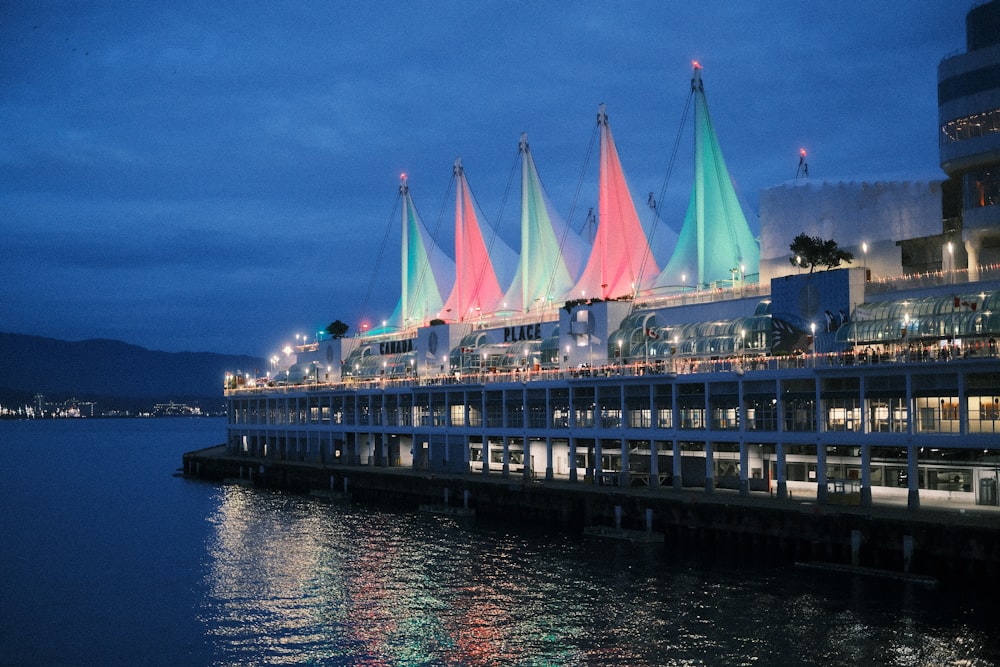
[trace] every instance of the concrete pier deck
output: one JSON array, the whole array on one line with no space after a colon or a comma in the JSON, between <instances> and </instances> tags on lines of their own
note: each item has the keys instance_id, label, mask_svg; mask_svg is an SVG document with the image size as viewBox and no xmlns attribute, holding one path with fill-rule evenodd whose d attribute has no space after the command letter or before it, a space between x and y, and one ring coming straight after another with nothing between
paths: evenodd
<instances>
[{"instance_id":1,"label":"concrete pier deck","mask_svg":"<svg viewBox=\"0 0 1000 667\"><path fill-rule=\"evenodd\" d=\"M224 445L184 454L184 474L205 480L242 479L257 486L308 493L319 488L349 495L354 501L416 509L426 504L473 508L477 519L530 523L577 531L592 527L662 533L667 547L699 546L767 556L791 562L836 563L946 579L974 577L991 582L1000 582L1000 507L954 505L942 500L924 503L915 511L901 503L881 502L867 508L816 503L815 498L776 499L765 493L740 494L735 491L636 487L627 488L560 481L541 481L521 476L428 473L405 468L333 465L309 462L277 461L227 455Z\"/></svg>"}]
</instances>

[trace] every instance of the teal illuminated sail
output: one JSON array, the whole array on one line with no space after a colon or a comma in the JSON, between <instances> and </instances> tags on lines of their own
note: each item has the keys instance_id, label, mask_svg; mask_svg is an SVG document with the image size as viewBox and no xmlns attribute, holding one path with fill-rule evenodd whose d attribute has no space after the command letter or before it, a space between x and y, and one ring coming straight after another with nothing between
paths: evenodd
<instances>
[{"instance_id":1,"label":"teal illuminated sail","mask_svg":"<svg viewBox=\"0 0 1000 667\"><path fill-rule=\"evenodd\" d=\"M700 74L700 66L696 62L691 84L695 102L695 170L692 196L676 246L670 260L654 283L654 287L683 289L687 285L701 286L759 275L760 252L758 243L748 225L725 164L709 113Z\"/></svg>"},{"instance_id":2,"label":"teal illuminated sail","mask_svg":"<svg viewBox=\"0 0 1000 667\"><path fill-rule=\"evenodd\" d=\"M522 134L519 147L522 161L521 214L521 250L517 271L510 288L504 298L505 310L529 312L532 308L544 307L553 302L560 303L571 297L570 293L581 271L587 252L587 243L571 229L559 215L549 200L542 185L529 148L526 134Z\"/></svg>"},{"instance_id":3,"label":"teal illuminated sail","mask_svg":"<svg viewBox=\"0 0 1000 667\"><path fill-rule=\"evenodd\" d=\"M402 272L402 289L400 301L392 320L405 328L427 324L429 320L440 316L444 301L442 294L447 293L455 273L454 262L440 249L421 220L411 198L405 174L401 177L400 192L403 200L402 211L402 246L401 250Z\"/></svg>"}]
</instances>

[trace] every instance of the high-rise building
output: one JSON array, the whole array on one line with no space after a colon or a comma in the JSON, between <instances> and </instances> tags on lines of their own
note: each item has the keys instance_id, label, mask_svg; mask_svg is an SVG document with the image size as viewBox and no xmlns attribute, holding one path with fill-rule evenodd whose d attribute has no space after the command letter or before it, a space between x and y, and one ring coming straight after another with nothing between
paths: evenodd
<instances>
[{"instance_id":1,"label":"high-rise building","mask_svg":"<svg viewBox=\"0 0 1000 667\"><path fill-rule=\"evenodd\" d=\"M966 47L964 51L945 57L938 66L938 88L940 165L949 178L944 187L944 232L948 239L942 265L947 271L951 261L959 268L967 267L975 275L981 266L1000 263L1000 0L992 0L974 7L966 16Z\"/></svg>"}]
</instances>

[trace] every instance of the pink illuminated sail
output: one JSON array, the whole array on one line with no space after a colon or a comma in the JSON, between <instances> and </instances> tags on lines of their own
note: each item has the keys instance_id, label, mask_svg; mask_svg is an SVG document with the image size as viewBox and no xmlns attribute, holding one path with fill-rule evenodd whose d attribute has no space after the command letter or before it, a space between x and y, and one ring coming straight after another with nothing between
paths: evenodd
<instances>
[{"instance_id":1,"label":"pink illuminated sail","mask_svg":"<svg viewBox=\"0 0 1000 667\"><path fill-rule=\"evenodd\" d=\"M464 321L482 314L493 313L502 308L505 288L511 279L517 260L515 253L488 227L489 234L485 238L479 221L481 217L468 185L460 159L456 159L454 170L456 184L455 245L455 283L441 314L442 319Z\"/></svg>"},{"instance_id":2,"label":"pink illuminated sail","mask_svg":"<svg viewBox=\"0 0 1000 667\"><path fill-rule=\"evenodd\" d=\"M659 269L649 249L647 237L639 219L624 176L610 129L604 105L599 108L598 119L601 135L598 224L593 246L586 266L574 290L576 294L598 295L602 298L613 298L633 294L643 283L659 274Z\"/></svg>"}]
</instances>

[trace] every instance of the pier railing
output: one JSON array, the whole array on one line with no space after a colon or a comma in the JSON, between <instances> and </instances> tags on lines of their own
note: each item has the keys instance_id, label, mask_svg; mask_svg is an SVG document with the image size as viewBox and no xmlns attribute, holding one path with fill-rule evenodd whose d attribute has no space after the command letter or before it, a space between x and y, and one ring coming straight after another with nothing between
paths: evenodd
<instances>
[{"instance_id":1,"label":"pier railing","mask_svg":"<svg viewBox=\"0 0 1000 667\"><path fill-rule=\"evenodd\" d=\"M608 377L632 377L657 375L669 377L688 374L732 372L737 373L799 369L818 369L856 367L887 367L908 364L950 363L963 360L978 363L988 360L1000 361L1000 354L995 343L982 339L968 342L964 347L877 346L838 352L791 355L742 355L718 359L682 358L653 362L614 363L590 368L555 369L521 369L506 371L455 370L431 375L364 378L347 378L337 382L312 382L293 384L251 379L244 385L226 388L225 396L271 393L295 393L336 390L385 389L421 386L507 384Z\"/></svg>"},{"instance_id":2,"label":"pier railing","mask_svg":"<svg viewBox=\"0 0 1000 667\"><path fill-rule=\"evenodd\" d=\"M898 291L952 285L958 287L981 281L991 281L1000 280L1000 264L986 264L976 266L976 277L972 277L970 269L941 270L922 272L893 277L875 278L866 283L866 293L871 294L884 294Z\"/></svg>"}]
</instances>

